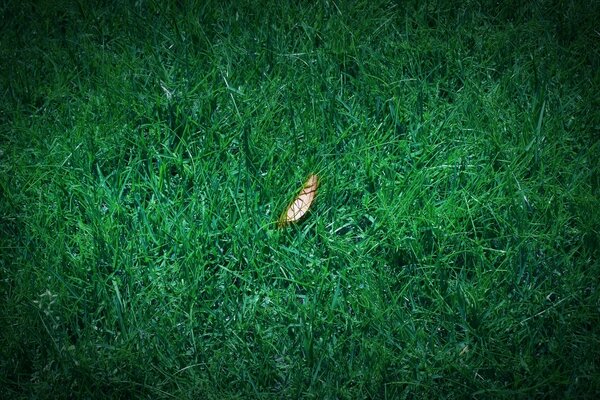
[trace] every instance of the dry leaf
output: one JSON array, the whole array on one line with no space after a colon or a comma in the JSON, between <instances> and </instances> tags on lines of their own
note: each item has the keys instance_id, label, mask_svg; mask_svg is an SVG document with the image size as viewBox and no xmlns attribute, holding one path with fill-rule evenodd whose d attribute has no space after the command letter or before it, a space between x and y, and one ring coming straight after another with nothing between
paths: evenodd
<instances>
[{"instance_id":1,"label":"dry leaf","mask_svg":"<svg viewBox=\"0 0 600 400\"><path fill-rule=\"evenodd\" d=\"M297 221L303 217L307 212L315 198L319 181L318 175L311 174L305 183L301 191L286 209L286 210L280 217L278 225L281 227Z\"/></svg>"}]
</instances>

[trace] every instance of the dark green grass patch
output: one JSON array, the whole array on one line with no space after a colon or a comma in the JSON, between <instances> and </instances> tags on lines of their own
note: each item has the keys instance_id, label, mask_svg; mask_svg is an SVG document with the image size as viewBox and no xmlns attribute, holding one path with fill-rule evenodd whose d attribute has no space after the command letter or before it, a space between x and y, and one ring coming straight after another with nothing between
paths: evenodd
<instances>
[{"instance_id":1,"label":"dark green grass patch","mask_svg":"<svg viewBox=\"0 0 600 400\"><path fill-rule=\"evenodd\" d=\"M12 2L2 5L0 38L0 293L0 357L2 396L8 398L439 398L539 397L596 398L600 393L599 266L599 39L592 6L579 2L482 3L365 1L289 3L239 1L224 5L201 2L59 2L52 6ZM322 179L316 201L304 221L281 230L276 227L277 218L311 172Z\"/></svg>"}]
</instances>

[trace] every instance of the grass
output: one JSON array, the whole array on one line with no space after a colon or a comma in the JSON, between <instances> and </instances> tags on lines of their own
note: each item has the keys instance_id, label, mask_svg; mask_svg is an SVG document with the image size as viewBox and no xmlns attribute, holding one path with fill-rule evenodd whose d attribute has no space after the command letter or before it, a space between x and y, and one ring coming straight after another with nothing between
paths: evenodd
<instances>
[{"instance_id":1,"label":"grass","mask_svg":"<svg viewBox=\"0 0 600 400\"><path fill-rule=\"evenodd\" d=\"M11 0L1 7L0 50L0 277L0 361L3 398L515 398L596 398L600 393L599 243L600 147L600 39L594 18L600 10L586 2L405 2L379 1L263 2L235 1L227 5L192 0L178 2L58 2L52 6ZM319 174L322 183L311 213L302 223L280 230L274 225L286 205L311 171Z\"/></svg>"}]
</instances>

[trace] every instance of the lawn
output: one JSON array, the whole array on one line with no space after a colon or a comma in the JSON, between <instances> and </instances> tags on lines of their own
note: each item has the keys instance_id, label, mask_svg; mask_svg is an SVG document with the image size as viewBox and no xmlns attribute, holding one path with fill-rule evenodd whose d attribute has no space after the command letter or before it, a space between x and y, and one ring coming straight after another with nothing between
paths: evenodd
<instances>
[{"instance_id":1,"label":"lawn","mask_svg":"<svg viewBox=\"0 0 600 400\"><path fill-rule=\"evenodd\" d=\"M8 1L0 9L0 398L266 399L596 398L600 397L600 34L597 24L600 6L584 1L291 1ZM276 223L311 173L321 181L312 207L300 222L280 228Z\"/></svg>"}]
</instances>

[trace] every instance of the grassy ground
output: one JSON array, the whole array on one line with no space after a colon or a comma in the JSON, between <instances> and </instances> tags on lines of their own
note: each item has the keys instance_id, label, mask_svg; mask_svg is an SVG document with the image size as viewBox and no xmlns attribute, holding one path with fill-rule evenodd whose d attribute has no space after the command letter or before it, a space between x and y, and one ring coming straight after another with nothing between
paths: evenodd
<instances>
[{"instance_id":1,"label":"grassy ground","mask_svg":"<svg viewBox=\"0 0 600 400\"><path fill-rule=\"evenodd\" d=\"M0 392L4 398L385 398L596 397L600 395L600 218L598 205L600 194L600 37L592 1L495 2L337 1L209 4L199 1L163 2L49 2L45 7L14 0L1 5L0 52L0 333ZM279 230L274 223L311 171L323 180L312 212L301 224Z\"/></svg>"}]
</instances>

